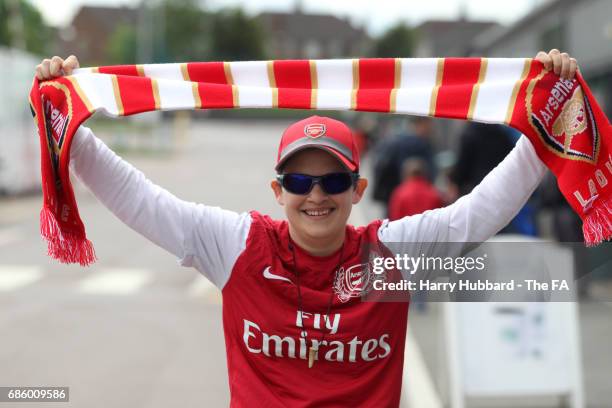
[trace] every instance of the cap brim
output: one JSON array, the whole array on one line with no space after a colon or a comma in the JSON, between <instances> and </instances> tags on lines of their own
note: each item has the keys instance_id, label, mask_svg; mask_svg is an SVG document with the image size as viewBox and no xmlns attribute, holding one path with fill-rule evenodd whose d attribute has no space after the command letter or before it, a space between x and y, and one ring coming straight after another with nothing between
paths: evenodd
<instances>
[{"instance_id":1,"label":"cap brim","mask_svg":"<svg viewBox=\"0 0 612 408\"><path fill-rule=\"evenodd\" d=\"M323 150L331 154L334 158L338 159L345 168L351 172L355 172L357 170L357 166L350 161L343 155L331 147L313 144L311 145L307 145L301 146L293 150L288 153L279 161L275 167L275 170L278 172L290 157L291 157L297 153L306 149L318 149Z\"/></svg>"}]
</instances>

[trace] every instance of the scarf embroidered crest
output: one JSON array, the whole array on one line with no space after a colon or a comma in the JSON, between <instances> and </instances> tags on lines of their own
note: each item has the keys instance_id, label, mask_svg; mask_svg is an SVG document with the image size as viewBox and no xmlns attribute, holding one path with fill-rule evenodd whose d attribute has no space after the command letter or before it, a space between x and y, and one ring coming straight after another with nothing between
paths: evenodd
<instances>
[{"instance_id":1,"label":"scarf embroidered crest","mask_svg":"<svg viewBox=\"0 0 612 408\"><path fill-rule=\"evenodd\" d=\"M63 262L87 265L95 261L95 254L79 215L69 176L69 149L77 127L98 110L112 116L126 116L153 110L251 108L325 109L388 112L506 124L520 131L530 139L538 155L556 176L561 191L574 210L582 218L585 243L594 245L612 237L612 127L579 72L574 80L564 80L533 59L440 58L390 59L306 60L184 63L114 66L77 69L72 75L42 82L35 79L30 94L30 102L41 143L43 206L40 216L42 236L48 241L49 255Z\"/></svg>"}]
</instances>

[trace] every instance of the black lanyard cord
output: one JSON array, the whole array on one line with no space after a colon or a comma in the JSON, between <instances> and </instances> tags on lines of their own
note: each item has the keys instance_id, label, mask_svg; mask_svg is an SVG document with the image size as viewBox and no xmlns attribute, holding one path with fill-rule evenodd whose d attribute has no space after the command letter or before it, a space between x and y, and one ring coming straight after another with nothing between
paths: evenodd
<instances>
[{"instance_id":1,"label":"black lanyard cord","mask_svg":"<svg viewBox=\"0 0 612 408\"><path fill-rule=\"evenodd\" d=\"M301 291L300 272L299 273L297 262L294 245L290 242L288 246L289 249L292 253L294 273L296 277L296 281L298 297L297 299L298 305L298 310L300 314L300 321L302 328L301 337L306 338L307 334L303 322L303 300ZM333 299L334 291L332 286L330 294L326 313L323 318L323 323L326 329L327 324L325 319L331 319L330 315ZM340 251L339 261L335 271L337 272L342 265L344 250L344 241ZM322 344L325 340L326 331L323 329L319 345Z\"/></svg>"}]
</instances>

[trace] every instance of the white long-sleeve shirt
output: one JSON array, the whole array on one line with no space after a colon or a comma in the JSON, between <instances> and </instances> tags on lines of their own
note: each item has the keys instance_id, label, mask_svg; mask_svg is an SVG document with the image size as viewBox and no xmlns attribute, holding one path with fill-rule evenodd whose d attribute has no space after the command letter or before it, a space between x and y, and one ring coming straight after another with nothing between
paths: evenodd
<instances>
[{"instance_id":1,"label":"white long-sleeve shirt","mask_svg":"<svg viewBox=\"0 0 612 408\"><path fill-rule=\"evenodd\" d=\"M221 290L230 277L235 262L245 247L252 219L249 213L238 213L211 206L184 201L148 180L145 175L111 151L89 128L81 126L75 134L71 151L71 169L78 177L107 208L126 224L156 244L178 257L182 266L194 266ZM516 215L540 182L545 172L545 167L536 154L530 142L523 136L508 156L470 193L449 206L390 222L385 219L378 231L379 241L410 243L419 251L434 252L436 243L454 242L459 243L483 242L499 231Z\"/></svg>"}]
</instances>

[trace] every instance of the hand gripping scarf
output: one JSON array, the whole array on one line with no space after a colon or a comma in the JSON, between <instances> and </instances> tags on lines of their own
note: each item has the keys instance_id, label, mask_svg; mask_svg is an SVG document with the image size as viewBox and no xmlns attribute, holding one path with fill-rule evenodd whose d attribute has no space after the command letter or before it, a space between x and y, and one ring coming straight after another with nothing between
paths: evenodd
<instances>
[{"instance_id":1,"label":"hand gripping scarf","mask_svg":"<svg viewBox=\"0 0 612 408\"><path fill-rule=\"evenodd\" d=\"M30 102L41 142L42 185L44 201L40 216L42 236L48 241L48 254L62 262L86 265L95 261L95 255L79 215L69 177L69 151L72 139L79 125L98 110L112 116L124 116L155 110L238 108L326 109L389 112L507 124L525 134L532 142L538 155L557 177L560 189L572 207L582 218L586 245L594 245L612 237L612 145L612 127L579 73L574 80L564 80L533 59L446 58L416 59L388 59L304 60L233 62L209 62L113 66L77 69L73 75L42 82L35 79L30 95Z\"/></svg>"}]
</instances>

